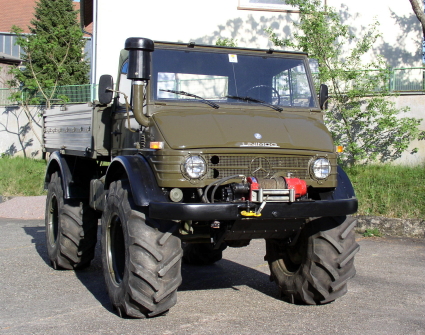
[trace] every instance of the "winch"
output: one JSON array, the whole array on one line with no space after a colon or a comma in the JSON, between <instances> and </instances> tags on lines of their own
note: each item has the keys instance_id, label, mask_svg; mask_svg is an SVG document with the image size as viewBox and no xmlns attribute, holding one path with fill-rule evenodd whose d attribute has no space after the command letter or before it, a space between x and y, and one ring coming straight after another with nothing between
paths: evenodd
<instances>
[{"instance_id":1,"label":"winch","mask_svg":"<svg viewBox=\"0 0 425 335\"><path fill-rule=\"evenodd\" d=\"M241 183L232 183L222 188L222 201L230 202L237 201L243 201L247 200L252 202L261 203L265 201L270 202L293 202L307 194L307 185L305 181L298 178L294 178L289 175L288 177L279 176L268 179L258 179L255 177L248 177Z\"/></svg>"},{"instance_id":2,"label":"winch","mask_svg":"<svg viewBox=\"0 0 425 335\"><path fill-rule=\"evenodd\" d=\"M253 202L258 202L262 203L263 201L272 202L293 202L297 199L307 194L307 186L305 181L298 178L286 177L281 176L269 179L258 179L254 177L248 177L246 182L250 185L249 200Z\"/></svg>"}]
</instances>

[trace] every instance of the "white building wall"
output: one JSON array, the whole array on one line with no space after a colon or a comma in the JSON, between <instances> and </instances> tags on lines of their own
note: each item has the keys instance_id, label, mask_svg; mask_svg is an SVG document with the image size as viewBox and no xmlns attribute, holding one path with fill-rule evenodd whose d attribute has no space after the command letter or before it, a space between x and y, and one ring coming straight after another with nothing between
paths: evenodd
<instances>
[{"instance_id":1,"label":"white building wall","mask_svg":"<svg viewBox=\"0 0 425 335\"><path fill-rule=\"evenodd\" d=\"M337 0L327 0L327 4L337 9L341 16L343 23L351 27L351 32L356 35L363 35L368 25L376 19L379 23L379 30L382 35L378 40L369 56L382 55L389 65L396 68L403 67L422 67L422 30L420 24L413 11L409 1L405 0L372 1L368 0L345 1Z\"/></svg>"},{"instance_id":2,"label":"white building wall","mask_svg":"<svg viewBox=\"0 0 425 335\"><path fill-rule=\"evenodd\" d=\"M10 106L8 107L0 106L0 155L4 154L24 156L24 150L26 157L38 158L42 158L42 144L38 139L42 140L42 121L40 115L42 112L35 107L31 107L32 121L32 126L30 126L28 117L24 110L18 106ZM33 134L35 130L36 135Z\"/></svg>"},{"instance_id":3,"label":"white building wall","mask_svg":"<svg viewBox=\"0 0 425 335\"><path fill-rule=\"evenodd\" d=\"M116 75L119 52L123 47L127 37L144 37L159 41L188 42L193 41L204 44L214 44L219 37L236 38L238 46L245 47L267 48L271 46L264 29L283 19L282 13L272 12L237 10L238 0L217 0L209 2L196 0L168 1L142 1L122 0L118 2L111 0L96 0L98 4L97 20L95 28L97 32L97 78L102 74Z\"/></svg>"},{"instance_id":4,"label":"white building wall","mask_svg":"<svg viewBox=\"0 0 425 335\"><path fill-rule=\"evenodd\" d=\"M96 52L97 57L96 78L103 74L110 74L116 76L119 52L124 46L125 39L129 37L144 37L156 40L178 42L185 42L193 41L204 44L214 44L219 37L236 39L239 47L268 48L272 46L264 29L271 26L281 37L290 37L292 28L291 20L295 20L299 17L296 13L247 10L238 10L239 0L215 0L210 2L195 0L134 1L130 0L94 0L97 7L97 15L95 19L95 31L97 31ZM357 35L362 35L366 26L376 18L380 23L380 30L382 34L370 56L383 55L391 67L422 67L421 50L421 29L408 1L392 0L385 1L355 0L357 1L326 0L328 5L335 7L341 14L342 21L351 27L351 32Z\"/></svg>"},{"instance_id":5,"label":"white building wall","mask_svg":"<svg viewBox=\"0 0 425 335\"><path fill-rule=\"evenodd\" d=\"M424 111L425 101L425 95L401 95L399 96L391 97L390 99L395 102L397 108L402 108L407 106L411 109L406 113L401 114L400 117L413 117L419 119L423 119L419 127L420 130L425 131L425 115ZM394 164L415 166L416 165L425 165L425 140L414 140L410 145L408 149L402 154L400 158L395 161L394 160ZM415 148L419 149L417 153L412 153L412 150Z\"/></svg>"}]
</instances>

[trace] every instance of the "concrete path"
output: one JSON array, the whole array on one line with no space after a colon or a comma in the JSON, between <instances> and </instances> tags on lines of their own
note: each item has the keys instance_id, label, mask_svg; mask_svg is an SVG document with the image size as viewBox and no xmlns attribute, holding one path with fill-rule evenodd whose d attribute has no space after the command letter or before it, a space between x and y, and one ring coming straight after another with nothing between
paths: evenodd
<instances>
[{"instance_id":1,"label":"concrete path","mask_svg":"<svg viewBox=\"0 0 425 335\"><path fill-rule=\"evenodd\" d=\"M32 220L33 219L44 219L45 212L45 208L46 196L34 196L30 197L14 197L11 199L0 203L0 217L8 218Z\"/></svg>"}]
</instances>

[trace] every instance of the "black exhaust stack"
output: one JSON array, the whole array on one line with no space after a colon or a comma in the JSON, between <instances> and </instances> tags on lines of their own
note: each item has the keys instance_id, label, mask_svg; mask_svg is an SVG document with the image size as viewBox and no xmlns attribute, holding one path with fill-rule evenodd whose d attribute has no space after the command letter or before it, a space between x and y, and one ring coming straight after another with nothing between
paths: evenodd
<instances>
[{"instance_id":1,"label":"black exhaust stack","mask_svg":"<svg viewBox=\"0 0 425 335\"><path fill-rule=\"evenodd\" d=\"M139 38L131 37L126 40L125 45L125 50L129 50L129 64L127 76L128 79L146 81L150 80L151 73L150 72L151 58L151 54L154 50L154 43L152 40L144 38Z\"/></svg>"},{"instance_id":2,"label":"black exhaust stack","mask_svg":"<svg viewBox=\"0 0 425 335\"><path fill-rule=\"evenodd\" d=\"M151 76L151 54L154 50L154 43L151 39L131 37L127 39L125 43L125 50L129 51L129 62L127 78L133 81L133 112L136 119L142 126L148 127L150 124L150 119L143 114L143 105L144 89Z\"/></svg>"}]
</instances>

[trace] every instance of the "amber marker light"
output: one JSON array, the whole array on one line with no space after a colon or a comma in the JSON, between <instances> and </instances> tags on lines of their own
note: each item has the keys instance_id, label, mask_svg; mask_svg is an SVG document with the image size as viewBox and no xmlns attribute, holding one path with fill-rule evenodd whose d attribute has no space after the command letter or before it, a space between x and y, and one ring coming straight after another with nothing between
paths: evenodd
<instances>
[{"instance_id":1,"label":"amber marker light","mask_svg":"<svg viewBox=\"0 0 425 335\"><path fill-rule=\"evenodd\" d=\"M152 149L159 150L164 148L164 142L150 142L150 149Z\"/></svg>"},{"instance_id":2,"label":"amber marker light","mask_svg":"<svg viewBox=\"0 0 425 335\"><path fill-rule=\"evenodd\" d=\"M336 146L335 149L336 153L340 153L344 152L344 147L342 146Z\"/></svg>"}]
</instances>

